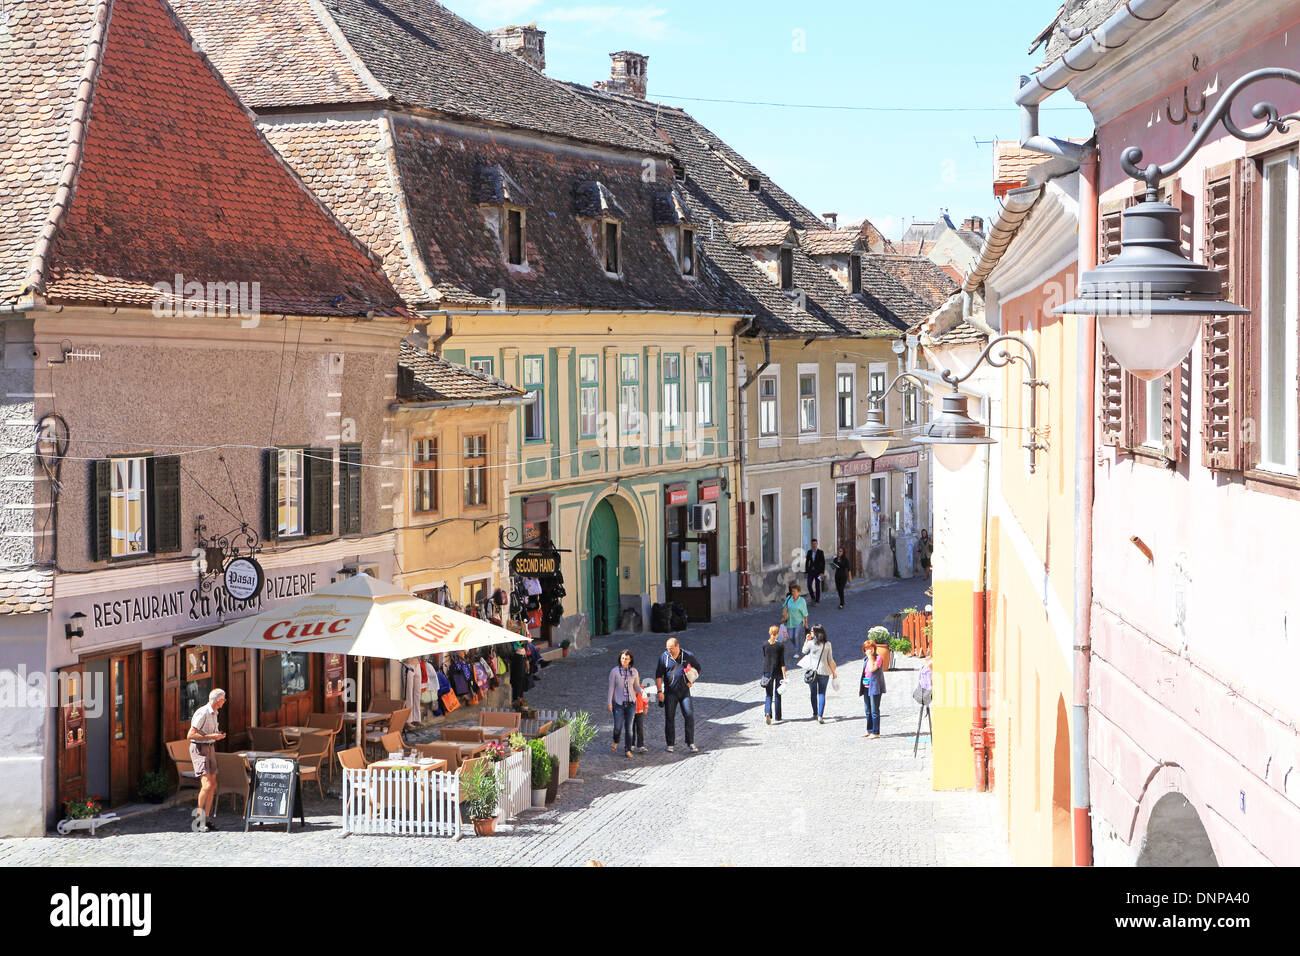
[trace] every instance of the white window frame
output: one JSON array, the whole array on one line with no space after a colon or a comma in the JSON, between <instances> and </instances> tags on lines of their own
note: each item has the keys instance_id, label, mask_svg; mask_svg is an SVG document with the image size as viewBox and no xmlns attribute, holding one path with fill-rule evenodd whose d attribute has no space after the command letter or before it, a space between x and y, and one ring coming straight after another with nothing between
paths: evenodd
<instances>
[{"instance_id":1,"label":"white window frame","mask_svg":"<svg viewBox=\"0 0 1300 956\"><path fill-rule=\"evenodd\" d=\"M1141 443L1143 447L1162 450L1164 445L1163 426L1164 396L1164 381L1162 377L1154 380L1143 382L1143 409L1142 422L1144 435Z\"/></svg>"},{"instance_id":2,"label":"white window frame","mask_svg":"<svg viewBox=\"0 0 1300 956\"><path fill-rule=\"evenodd\" d=\"M796 410L800 444L820 441L819 380L819 366L815 363L798 363L798 383L796 395ZM802 383L805 377L812 377L812 426L810 430L805 428L804 397L802 390Z\"/></svg>"},{"instance_id":3,"label":"white window frame","mask_svg":"<svg viewBox=\"0 0 1300 956\"><path fill-rule=\"evenodd\" d=\"M277 457L277 537L282 539L305 536L306 522L305 508L306 464L305 448L279 448ZM287 523L285 515L287 506L292 508L293 486L296 481L296 503L297 523L294 527ZM295 455L298 463L296 480L292 474L292 468L286 476L286 465Z\"/></svg>"},{"instance_id":4,"label":"white window frame","mask_svg":"<svg viewBox=\"0 0 1300 956\"><path fill-rule=\"evenodd\" d=\"M779 447L780 443L781 417L781 408L780 367L776 366L764 372L760 377L757 387L759 391L759 396L757 404L758 420L759 447ZM764 380L771 380L774 384L774 394L772 401L774 430L770 433L765 433L763 429L763 404L762 385Z\"/></svg>"},{"instance_id":5,"label":"white window frame","mask_svg":"<svg viewBox=\"0 0 1300 956\"><path fill-rule=\"evenodd\" d=\"M842 437L856 427L857 381L857 366L853 363L836 363L836 416L837 436ZM848 395L849 403L848 407L849 415L849 421L847 425L843 424L842 417L844 393L840 392L841 377L846 375L850 376L850 391Z\"/></svg>"},{"instance_id":6,"label":"white window frame","mask_svg":"<svg viewBox=\"0 0 1300 956\"><path fill-rule=\"evenodd\" d=\"M781 540L781 494L780 489L768 488L760 490L759 503L759 545L760 567L764 570L783 567ZM762 541L763 511L763 501L770 496L773 500L773 506L771 526L772 530L772 548L773 562L769 563L764 560Z\"/></svg>"},{"instance_id":7,"label":"white window frame","mask_svg":"<svg viewBox=\"0 0 1300 956\"><path fill-rule=\"evenodd\" d=\"M619 354L618 359L619 381L619 424L620 434L630 437L640 436L640 378L641 356L636 354ZM626 365L629 361L634 364L635 380L628 380L625 370Z\"/></svg>"},{"instance_id":8,"label":"white window frame","mask_svg":"<svg viewBox=\"0 0 1300 956\"><path fill-rule=\"evenodd\" d=\"M681 428L681 353L669 352L662 354L661 377L663 381L663 405L662 409L663 431L675 431ZM669 377L668 364L671 359L676 362L675 374Z\"/></svg>"},{"instance_id":9,"label":"white window frame","mask_svg":"<svg viewBox=\"0 0 1300 956\"><path fill-rule=\"evenodd\" d=\"M593 439L597 437L599 426L600 398L599 382L600 372L600 358L596 355L579 355L578 365L579 415L579 431L580 439ZM590 415L590 431L587 426L587 415ZM593 370L593 375L588 378L587 369ZM592 408L586 408L589 403Z\"/></svg>"},{"instance_id":10,"label":"white window frame","mask_svg":"<svg viewBox=\"0 0 1300 956\"><path fill-rule=\"evenodd\" d=\"M149 460L147 456L110 458L110 515L116 516L119 502L124 524L120 527L116 520L111 520L110 558L132 557L149 553L149 522L148 475ZM135 503L139 505L140 527L133 531L129 526L130 507ZM132 550L131 543L135 543L139 546ZM123 485L121 478L127 479Z\"/></svg>"},{"instance_id":11,"label":"white window frame","mask_svg":"<svg viewBox=\"0 0 1300 956\"><path fill-rule=\"evenodd\" d=\"M867 398L869 402L872 396L883 391L889 385L888 374L888 364L873 362L868 364ZM882 394L880 398L883 421L887 426L889 421L888 394ZM879 389L875 386L879 381Z\"/></svg>"},{"instance_id":12,"label":"white window frame","mask_svg":"<svg viewBox=\"0 0 1300 956\"><path fill-rule=\"evenodd\" d=\"M821 518L820 495L820 482L800 484L800 531L800 547L809 549L813 538L820 540L819 527ZM812 517L807 541L804 540L804 513L803 508L805 492L812 492Z\"/></svg>"},{"instance_id":13,"label":"white window frame","mask_svg":"<svg viewBox=\"0 0 1300 956\"><path fill-rule=\"evenodd\" d=\"M1297 294L1297 192L1297 153L1293 150L1264 162L1261 171L1261 187L1260 314L1261 318L1260 353L1260 416L1258 442L1258 469L1290 475L1296 475L1299 456L1297 418L1297 341L1296 316ZM1282 356L1274 356L1269 341L1273 322L1270 315L1273 309L1269 278L1273 267L1270 234L1272 224L1270 170L1285 165L1285 215L1283 225L1286 245L1282 267L1285 280L1281 318ZM1274 455L1270 438L1277 417L1281 419L1282 455ZM1280 358L1280 389L1270 376L1270 367ZM1281 415L1274 413L1273 405L1281 409ZM1279 390L1280 398L1274 402L1274 396Z\"/></svg>"},{"instance_id":14,"label":"white window frame","mask_svg":"<svg viewBox=\"0 0 1300 956\"><path fill-rule=\"evenodd\" d=\"M714 377L716 366L713 353L709 351L696 352L695 359L696 398L696 425L700 428L710 428L715 427L714 414L715 395L714 388ZM709 375L707 379L700 376L700 365L701 361L707 361L709 369ZM704 395L705 385L708 391L707 402Z\"/></svg>"}]
</instances>

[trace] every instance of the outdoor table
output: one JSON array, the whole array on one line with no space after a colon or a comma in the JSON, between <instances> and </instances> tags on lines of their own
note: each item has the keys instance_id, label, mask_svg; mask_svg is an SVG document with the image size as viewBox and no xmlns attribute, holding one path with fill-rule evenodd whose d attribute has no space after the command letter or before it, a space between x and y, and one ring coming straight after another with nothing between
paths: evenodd
<instances>
[{"instance_id":1,"label":"outdoor table","mask_svg":"<svg viewBox=\"0 0 1300 956\"><path fill-rule=\"evenodd\" d=\"M332 730L328 728L305 726L282 726L274 728L280 730L287 738L291 739L298 738L305 734L316 733L331 734Z\"/></svg>"},{"instance_id":2,"label":"outdoor table","mask_svg":"<svg viewBox=\"0 0 1300 956\"><path fill-rule=\"evenodd\" d=\"M509 729L501 728L494 729L486 726L478 726L473 729L483 730L485 742L505 742L513 731Z\"/></svg>"},{"instance_id":3,"label":"outdoor table","mask_svg":"<svg viewBox=\"0 0 1300 956\"><path fill-rule=\"evenodd\" d=\"M372 712L364 711L359 714L363 725L363 730L368 729L370 724L383 720L387 720L391 717L391 713ZM345 733L350 731L355 735L355 723L358 715L355 713L349 713L344 723L344 729ZM353 746L360 746L360 741L352 740Z\"/></svg>"},{"instance_id":4,"label":"outdoor table","mask_svg":"<svg viewBox=\"0 0 1300 956\"><path fill-rule=\"evenodd\" d=\"M487 751L487 743L456 743L462 754L462 761L480 756Z\"/></svg>"}]
</instances>

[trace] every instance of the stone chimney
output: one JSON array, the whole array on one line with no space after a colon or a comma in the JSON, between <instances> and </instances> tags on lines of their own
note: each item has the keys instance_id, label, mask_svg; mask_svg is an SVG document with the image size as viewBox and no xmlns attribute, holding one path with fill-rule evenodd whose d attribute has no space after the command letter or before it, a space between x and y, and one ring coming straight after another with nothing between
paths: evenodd
<instances>
[{"instance_id":1,"label":"stone chimney","mask_svg":"<svg viewBox=\"0 0 1300 956\"><path fill-rule=\"evenodd\" d=\"M635 97L642 100L646 99L648 57L631 51L621 51L610 54L612 63L610 81L594 83L594 87L599 90Z\"/></svg>"},{"instance_id":2,"label":"stone chimney","mask_svg":"<svg viewBox=\"0 0 1300 956\"><path fill-rule=\"evenodd\" d=\"M838 228L838 212L826 212L821 215L831 230L834 230Z\"/></svg>"},{"instance_id":3,"label":"stone chimney","mask_svg":"<svg viewBox=\"0 0 1300 956\"><path fill-rule=\"evenodd\" d=\"M981 235L984 233L984 220L978 216L972 216L963 221L961 229Z\"/></svg>"},{"instance_id":4,"label":"stone chimney","mask_svg":"<svg viewBox=\"0 0 1300 956\"><path fill-rule=\"evenodd\" d=\"M492 30L489 35L492 40L494 48L499 51L511 53L540 71L545 71L545 31L541 30L534 23L524 26L509 26Z\"/></svg>"}]
</instances>

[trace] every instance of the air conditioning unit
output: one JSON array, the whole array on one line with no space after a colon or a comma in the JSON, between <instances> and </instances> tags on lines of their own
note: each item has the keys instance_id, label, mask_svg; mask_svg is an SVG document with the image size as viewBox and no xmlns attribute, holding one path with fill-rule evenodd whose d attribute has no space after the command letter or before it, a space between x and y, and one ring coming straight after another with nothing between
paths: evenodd
<instances>
[{"instance_id":1,"label":"air conditioning unit","mask_svg":"<svg viewBox=\"0 0 1300 956\"><path fill-rule=\"evenodd\" d=\"M717 530L717 504L711 502L690 506L688 514L688 531L693 532L712 532Z\"/></svg>"}]
</instances>

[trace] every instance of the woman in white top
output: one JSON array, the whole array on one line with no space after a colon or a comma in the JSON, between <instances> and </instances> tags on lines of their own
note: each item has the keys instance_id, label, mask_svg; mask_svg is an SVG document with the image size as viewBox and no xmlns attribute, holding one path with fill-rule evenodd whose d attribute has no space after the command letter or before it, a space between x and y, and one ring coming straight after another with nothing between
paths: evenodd
<instances>
[{"instance_id":1,"label":"woman in white top","mask_svg":"<svg viewBox=\"0 0 1300 956\"><path fill-rule=\"evenodd\" d=\"M820 724L824 724L824 714L826 691L829 680L838 678L831 645L824 627L820 625L813 625L801 651L805 655L811 654L815 657L803 657L802 664L806 671L805 679L809 686L813 715Z\"/></svg>"},{"instance_id":2,"label":"woman in white top","mask_svg":"<svg viewBox=\"0 0 1300 956\"><path fill-rule=\"evenodd\" d=\"M619 664L609 672L607 699L608 709L614 716L612 751L618 752L621 733L626 742L626 751L625 756L629 758L633 756L633 723L636 707L636 696L640 683L640 675L633 665L634 659L630 650L626 649L620 653Z\"/></svg>"}]
</instances>

